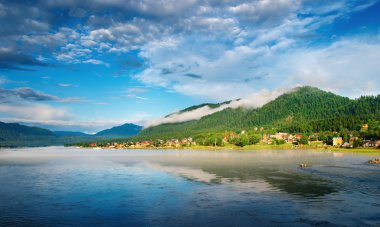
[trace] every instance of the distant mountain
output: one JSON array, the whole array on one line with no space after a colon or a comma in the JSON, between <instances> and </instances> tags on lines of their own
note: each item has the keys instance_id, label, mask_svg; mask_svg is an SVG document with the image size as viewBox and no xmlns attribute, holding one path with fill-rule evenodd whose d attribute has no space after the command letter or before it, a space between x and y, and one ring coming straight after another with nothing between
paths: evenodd
<instances>
[{"instance_id":1,"label":"distant mountain","mask_svg":"<svg viewBox=\"0 0 380 227\"><path fill-rule=\"evenodd\" d=\"M55 131L53 132L47 129L36 127L32 127L23 125L16 123L6 123L0 122L0 147L29 147L40 146L63 145L69 143L85 142L94 140L98 139L113 138L124 138L133 136L137 134L142 130L142 126L131 124L126 124L109 129L101 131L94 135L91 135L80 132L70 131Z\"/></svg>"},{"instance_id":2,"label":"distant mountain","mask_svg":"<svg viewBox=\"0 0 380 227\"><path fill-rule=\"evenodd\" d=\"M54 131L53 133L58 136L92 136L92 135L81 132L75 131Z\"/></svg>"},{"instance_id":3,"label":"distant mountain","mask_svg":"<svg viewBox=\"0 0 380 227\"><path fill-rule=\"evenodd\" d=\"M119 137L121 138L126 137L130 137L136 135L142 130L142 126L137 125L129 123L123 125L114 127L110 129L107 129L99 132L95 134L95 136L102 137L112 137L114 138Z\"/></svg>"},{"instance_id":4,"label":"distant mountain","mask_svg":"<svg viewBox=\"0 0 380 227\"><path fill-rule=\"evenodd\" d=\"M356 99L351 99L318 89L318 88L306 86L296 88L291 92L283 94L274 100L266 104L260 108L253 109L235 108L237 109L228 108L218 112L202 117L201 119L178 123L171 123L150 127L142 130L140 134L136 136L136 139L149 139L193 136L201 133L230 131L247 130L256 127L263 127L267 129L274 129L290 132L340 131L342 129L355 130L359 130L361 124L370 121L380 121L380 96L367 96ZM210 104L203 104L198 106L194 106L183 111L192 110Z\"/></svg>"},{"instance_id":5,"label":"distant mountain","mask_svg":"<svg viewBox=\"0 0 380 227\"><path fill-rule=\"evenodd\" d=\"M30 136L54 136L54 133L49 130L37 127L32 127L23 125L16 123L8 123L0 122L0 140L17 137Z\"/></svg>"},{"instance_id":6,"label":"distant mountain","mask_svg":"<svg viewBox=\"0 0 380 227\"><path fill-rule=\"evenodd\" d=\"M0 147L29 147L42 146L63 145L67 143L82 142L86 142L94 139L93 137L80 135L82 134L80 133L62 133L58 132L59 136L50 130L37 127L32 127L23 125L16 123L6 123L0 122Z\"/></svg>"}]
</instances>

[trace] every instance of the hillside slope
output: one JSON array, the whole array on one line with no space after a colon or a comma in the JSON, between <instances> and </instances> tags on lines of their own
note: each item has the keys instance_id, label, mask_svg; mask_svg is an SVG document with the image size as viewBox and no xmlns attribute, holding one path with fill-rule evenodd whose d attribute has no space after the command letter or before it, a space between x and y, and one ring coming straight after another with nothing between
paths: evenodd
<instances>
[{"instance_id":1,"label":"hillside slope","mask_svg":"<svg viewBox=\"0 0 380 227\"><path fill-rule=\"evenodd\" d=\"M23 125L21 125L17 123L8 123L0 122L0 140L2 140L10 138L26 136L54 136L54 133L49 130L37 127L31 127Z\"/></svg>"},{"instance_id":2,"label":"hillside slope","mask_svg":"<svg viewBox=\"0 0 380 227\"><path fill-rule=\"evenodd\" d=\"M218 132L240 130L246 130L255 127L275 128L278 130L292 132L333 131L338 131L343 128L351 130L359 129L361 123L371 120L380 121L380 96L375 96L363 97L354 100L344 97L312 87L307 86L296 88L291 92L281 95L276 99L259 108L250 110L241 108L233 109L229 108L224 110L204 117L199 120L170 124L163 124L145 129L135 138L140 139L148 139L193 136L200 133L211 132Z\"/></svg>"}]
</instances>

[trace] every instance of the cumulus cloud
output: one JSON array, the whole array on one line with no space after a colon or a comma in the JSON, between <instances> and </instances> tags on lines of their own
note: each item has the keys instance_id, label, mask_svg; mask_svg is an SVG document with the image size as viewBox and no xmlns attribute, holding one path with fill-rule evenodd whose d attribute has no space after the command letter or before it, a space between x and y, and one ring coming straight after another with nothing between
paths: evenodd
<instances>
[{"instance_id":1,"label":"cumulus cloud","mask_svg":"<svg viewBox=\"0 0 380 227\"><path fill-rule=\"evenodd\" d=\"M270 23L268 24L278 23L289 16L289 14L294 13L298 7L301 1L299 0L293 1L295 0L265 0L261 1L244 2L235 6L228 7L228 11L233 13L246 22L253 22L261 25Z\"/></svg>"},{"instance_id":2,"label":"cumulus cloud","mask_svg":"<svg viewBox=\"0 0 380 227\"><path fill-rule=\"evenodd\" d=\"M366 94L379 94L380 81L378 75L380 68L377 62L380 45L378 44L380 40L379 36L373 37L364 37L343 38L327 45L311 47L299 46L294 46L285 49L286 44L276 43L269 37L263 39L271 40L274 46L263 46L256 41L250 45L243 45L224 50L216 57L209 57L198 53L194 53L187 49L188 45L186 40L168 45L149 46L141 53L142 57L150 59L150 65L140 73L134 75L134 78L148 85L160 86L189 96L205 98L216 101L222 101L244 97L251 93L264 87L271 89L282 87L290 88L301 85L310 85L352 97L356 97ZM290 32L282 27L279 32L271 37L278 37ZM281 44L284 48L280 48Z\"/></svg>"},{"instance_id":3,"label":"cumulus cloud","mask_svg":"<svg viewBox=\"0 0 380 227\"><path fill-rule=\"evenodd\" d=\"M307 0L273 0L251 1L242 0L234 1L186 0L185 1L165 0L118 1L120 0L106 1L91 0L81 1L52 1L34 1L28 5L18 1L0 3L0 43L7 47L17 47L20 57L24 56L25 60L1 66L16 69L22 64L42 66L41 61L36 60L26 54L32 50L39 54L39 59L48 59L52 57L58 60L73 63L91 63L96 61L91 61L98 53L111 52L127 52L131 50L137 50L151 42L164 40L171 37L194 36L191 40L197 40L199 35L210 41L203 46L215 45L215 49L209 51L220 49L210 40L214 40L222 46L229 43L238 44L245 44L258 37L259 33L266 33L285 24L295 23L302 18L314 21L313 30L318 29L317 21L323 21L320 15L330 14L327 18L333 20L354 11L362 10L373 5L375 1L364 2L355 0L324 1L323 4ZM278 47L290 44L292 39L284 39ZM53 13L59 13L62 19L56 19ZM200 52L204 48L195 48L193 52ZM21 41L23 48L19 48L16 43ZM53 56L46 56L46 50ZM69 23L77 26L68 27Z\"/></svg>"},{"instance_id":4,"label":"cumulus cloud","mask_svg":"<svg viewBox=\"0 0 380 227\"><path fill-rule=\"evenodd\" d=\"M380 79L378 75L380 71L380 66L377 61L380 57L380 44L379 46L380 37L374 38L361 38L343 39L323 48L307 49L300 48L291 53L287 53L277 56L276 61L272 69L272 74L283 74L281 81L283 86L292 87L299 85L311 85L349 97L356 98L362 95L376 95L380 93Z\"/></svg>"},{"instance_id":5,"label":"cumulus cloud","mask_svg":"<svg viewBox=\"0 0 380 227\"><path fill-rule=\"evenodd\" d=\"M256 108L260 107L276 98L280 95L287 91L286 89L278 89L271 91L265 89L258 92L253 93L247 97L242 99L234 100L228 103L219 106L215 108L213 108L207 105L197 108L193 110L182 112L177 112L162 118L159 118L147 121L144 125L146 128L162 124L184 122L194 120L198 120L203 117L223 110L229 108L235 109L238 108L248 108L246 109Z\"/></svg>"}]
</instances>

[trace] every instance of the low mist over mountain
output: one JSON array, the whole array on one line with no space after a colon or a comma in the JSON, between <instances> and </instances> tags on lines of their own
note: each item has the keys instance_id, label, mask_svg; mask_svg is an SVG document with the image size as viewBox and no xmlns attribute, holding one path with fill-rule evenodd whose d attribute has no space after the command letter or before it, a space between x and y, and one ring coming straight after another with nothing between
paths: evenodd
<instances>
[{"instance_id":1,"label":"low mist over mountain","mask_svg":"<svg viewBox=\"0 0 380 227\"><path fill-rule=\"evenodd\" d=\"M91 134L87 134L82 132L74 131L54 131L53 133L58 136L92 136Z\"/></svg>"},{"instance_id":2,"label":"low mist over mountain","mask_svg":"<svg viewBox=\"0 0 380 227\"><path fill-rule=\"evenodd\" d=\"M253 93L249 96L245 98L233 100L215 104L211 103L202 104L189 107L174 113L168 115L162 118L152 119L145 124L146 129L147 127L156 126L161 124L185 122L192 120L198 120L203 117L214 113L219 112L225 109L230 108L234 109L239 108L251 109L260 107L276 98L280 95L288 91L284 89L276 89L272 91L264 90Z\"/></svg>"}]
</instances>

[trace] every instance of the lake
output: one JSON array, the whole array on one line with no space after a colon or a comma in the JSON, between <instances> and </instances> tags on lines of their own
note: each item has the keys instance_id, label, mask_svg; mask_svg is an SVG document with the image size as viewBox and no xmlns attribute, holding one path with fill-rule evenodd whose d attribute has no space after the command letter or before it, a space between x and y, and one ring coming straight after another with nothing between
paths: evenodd
<instances>
[{"instance_id":1,"label":"lake","mask_svg":"<svg viewBox=\"0 0 380 227\"><path fill-rule=\"evenodd\" d=\"M317 225L380 226L380 165L371 165L366 162L378 156L294 150L240 151L229 150L207 151L179 150L101 150L55 147L42 148L0 149L0 226L40 226L63 225L90 226L94 225L111 226L122 225L141 226L278 226L312 226ZM298 168L300 163L309 164L309 168Z\"/></svg>"}]
</instances>

